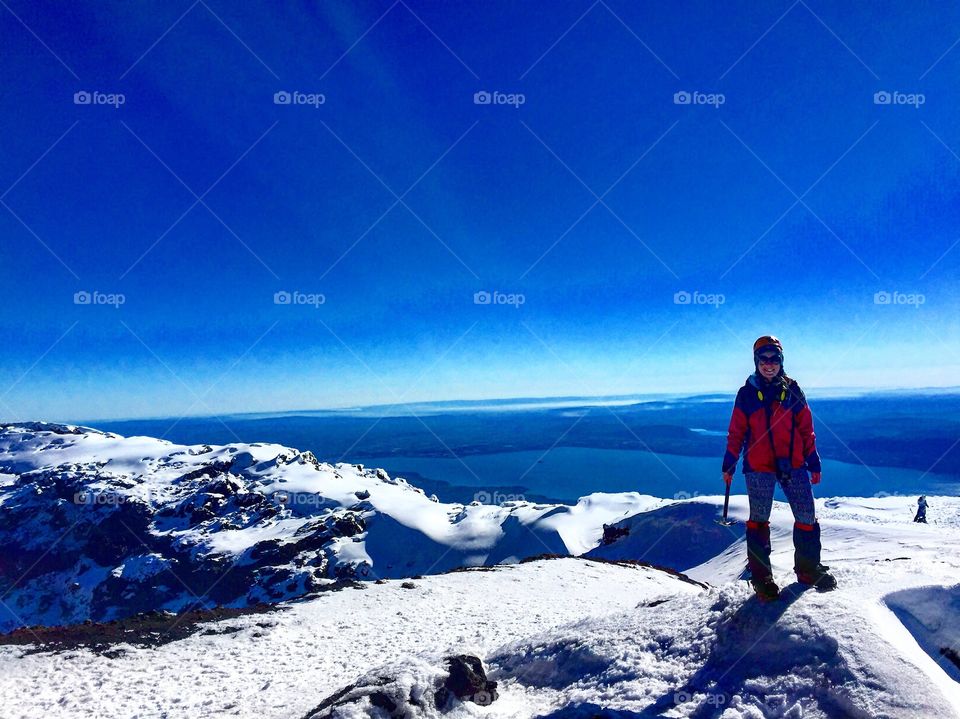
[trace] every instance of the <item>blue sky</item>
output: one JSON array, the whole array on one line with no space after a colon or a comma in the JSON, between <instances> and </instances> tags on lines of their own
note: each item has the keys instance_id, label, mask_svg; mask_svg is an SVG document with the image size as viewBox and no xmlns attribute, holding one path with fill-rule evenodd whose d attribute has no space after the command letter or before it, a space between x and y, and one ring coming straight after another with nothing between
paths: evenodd
<instances>
[{"instance_id":1,"label":"blue sky","mask_svg":"<svg viewBox=\"0 0 960 719\"><path fill-rule=\"evenodd\" d=\"M786 369L806 387L895 387L957 385L960 129L956 122L960 8L943 4L732 3L598 2L447 2L227 3L220 0L62 4L5 0L0 19L3 112L0 116L0 329L0 418L50 420L215 413L449 399L673 391L734 391L751 369L751 341L772 331L786 344ZM298 92L302 104L275 104L276 92ZM502 103L477 104L477 92L501 93ZM488 305L474 302L482 291L501 293ZM297 300L276 304L278 291Z\"/></svg>"}]
</instances>

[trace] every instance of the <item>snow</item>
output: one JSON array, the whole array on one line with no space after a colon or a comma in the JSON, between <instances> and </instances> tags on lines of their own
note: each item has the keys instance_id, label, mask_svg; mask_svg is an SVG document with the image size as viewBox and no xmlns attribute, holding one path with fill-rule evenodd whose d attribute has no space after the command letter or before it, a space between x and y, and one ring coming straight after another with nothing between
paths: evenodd
<instances>
[{"instance_id":1,"label":"snow","mask_svg":"<svg viewBox=\"0 0 960 719\"><path fill-rule=\"evenodd\" d=\"M960 703L960 648L960 586L924 586L892 592L885 597L884 603L903 625L898 638L902 647L911 651L928 678L946 693L955 697L955 702ZM877 609L878 615L883 610Z\"/></svg>"},{"instance_id":2,"label":"snow","mask_svg":"<svg viewBox=\"0 0 960 719\"><path fill-rule=\"evenodd\" d=\"M32 652L30 647L0 645L0 704L4 718L81 717L300 719L327 697L352 685L333 717L385 716L370 703L369 686L394 699L407 717L440 717L431 698L446 675L444 656L469 653L481 659L500 696L488 706L462 702L443 717L721 717L727 719L846 717L960 717L960 642L960 497L929 496L928 525L912 523L917 497L894 496L817 498L826 563L839 580L837 591L820 594L793 582L792 518L788 506L775 501L771 524L774 576L784 589L783 600L762 605L739 578L746 562L742 527L749 510L745 495L730 497L731 528L718 525L723 496L671 500L630 493L588 495L572 506L511 502L496 506L434 503L417 489L376 469L317 464L295 450L268 444L186 447L148 438L122 438L93 431L52 436L38 426L0 434L0 503L20 472L53 468L100 472L110 491L155 491L157 505L190 497L190 487L173 481L198 467L240 457L231 471L266 495L283 490L290 506L275 518L238 529L211 530L199 538L204 551L236 555L266 539L288 542L311 520L358 504L358 493L368 493L365 532L334 538L328 551L342 563L364 567L368 577L398 577L279 603L279 610L211 622L184 639L151 648L120 644L109 657L86 650ZM91 564L74 580L87 592L111 575L149 580L163 570L164 556L140 552L114 568ZM610 563L622 559L661 562L691 579L644 565ZM630 533L604 545L604 524L628 529ZM538 553L585 556L512 563ZM50 623L57 616L52 608L37 620ZM418 574L411 589L398 579ZM451 569L480 564L495 565L444 573Z\"/></svg>"},{"instance_id":3,"label":"snow","mask_svg":"<svg viewBox=\"0 0 960 719\"><path fill-rule=\"evenodd\" d=\"M130 579L136 578L143 579L158 575L166 569L169 563L167 559L155 553L151 553L132 558L110 572L115 576Z\"/></svg>"},{"instance_id":4,"label":"snow","mask_svg":"<svg viewBox=\"0 0 960 719\"><path fill-rule=\"evenodd\" d=\"M305 524L302 519L287 519L277 521L269 525L263 526L253 526L238 530L220 530L210 536L205 543L205 548L212 553L219 553L240 554L259 542L275 539L283 540Z\"/></svg>"},{"instance_id":5,"label":"snow","mask_svg":"<svg viewBox=\"0 0 960 719\"><path fill-rule=\"evenodd\" d=\"M292 598L333 577L395 578L446 571L459 567L512 562L539 553L580 554L598 543L603 525L664 501L632 493L587 496L574 506L513 501L497 505L441 503L400 477L391 477L381 469L320 463L310 454L276 444L182 445L147 437L126 437L73 426L33 423L0 427L0 470L8 481L0 481L0 505L9 502L18 520L0 528L0 537L13 551L32 552L41 560L52 546L66 550L56 572L25 578L5 594L0 611L0 632L28 624L65 624L123 615L123 603L136 594L139 610L149 609L151 576L136 566L138 553L157 554L161 562L154 565L169 581L173 571L190 576L218 571L218 567L248 566L253 552L274 571L254 575L267 586L252 586L244 596L242 584L217 583L223 589L242 593L217 600L238 607L256 601ZM181 593L156 600L153 606L180 611L202 596L179 576L169 586ZM84 544L113 518L112 529L134 547L108 546L105 553ZM96 554L98 563L111 563L102 574L90 574L84 557ZM290 553L282 548L313 536L318 540ZM32 560L18 564L17 574L30 572ZM64 596L64 586L81 589ZM346 529L331 527L340 520ZM130 528L143 525L140 535ZM99 575L101 586L90 582Z\"/></svg>"},{"instance_id":6,"label":"snow","mask_svg":"<svg viewBox=\"0 0 960 719\"><path fill-rule=\"evenodd\" d=\"M736 577L744 565L742 538L730 545L736 561L721 555L689 572L710 578L711 588L645 602L599 617L585 617L505 643L483 656L489 678L499 681L497 701L486 709L465 704L459 716L512 717L591 717L606 709L609 716L721 716L725 719L772 717L960 717L960 691L953 664L942 658L941 647L957 649L960 569L959 499L938 496L939 523L927 526L912 523L909 498L836 498L818 501L827 561L839 579L839 589L831 594L805 590L791 579L790 509L777 502L774 511L774 567L786 596L780 603L760 604ZM441 659L421 650L416 660L400 666L385 664L368 671L368 676L404 676L402 681L385 689L397 699L410 689L411 676L401 672L413 666L419 692L435 682ZM721 504L722 497L680 502L697 514L696 504ZM734 517L747 511L744 496L731 501ZM410 716L440 716L427 707ZM684 545L673 547L683 565ZM363 702L335 716L348 716ZM608 587L597 585L597 597Z\"/></svg>"},{"instance_id":7,"label":"snow","mask_svg":"<svg viewBox=\"0 0 960 719\"><path fill-rule=\"evenodd\" d=\"M354 680L361 670L391 661L403 661L420 653L473 652L482 656L504 642L588 616L600 616L664 596L694 596L700 589L656 570L595 563L575 558L503 566L494 571L471 570L415 580L416 589L404 589L397 580L324 594L313 600L285 605L283 612L247 616L219 622L220 626L240 627L238 632L216 635L196 634L187 639L148 650L127 646L124 655L111 660L86 651L25 655L19 647L0 647L0 706L17 707L20 713L4 717L70 716L161 717L230 716L268 718L301 717L327 695ZM50 684L59 669L61 679Z\"/></svg>"}]
</instances>

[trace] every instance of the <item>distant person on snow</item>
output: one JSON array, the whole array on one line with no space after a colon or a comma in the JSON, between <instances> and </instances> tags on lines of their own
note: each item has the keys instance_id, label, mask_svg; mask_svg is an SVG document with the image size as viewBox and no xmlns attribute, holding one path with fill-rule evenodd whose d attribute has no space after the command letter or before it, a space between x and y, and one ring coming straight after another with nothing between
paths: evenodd
<instances>
[{"instance_id":1,"label":"distant person on snow","mask_svg":"<svg viewBox=\"0 0 960 719\"><path fill-rule=\"evenodd\" d=\"M789 501L795 520L793 535L796 575L799 582L824 590L836 589L836 580L820 562L821 542L811 485L821 482L821 463L816 447L812 416L804 395L797 382L784 374L782 345L775 336L762 336L755 341L753 349L755 372L749 376L737 395L728 431L727 447L722 464L723 480L730 485L740 455L743 450L743 469L749 497L750 515L746 530L748 562L753 587L762 600L779 598L779 588L772 576L769 520L776 482L780 484Z\"/></svg>"},{"instance_id":2,"label":"distant person on snow","mask_svg":"<svg viewBox=\"0 0 960 719\"><path fill-rule=\"evenodd\" d=\"M925 495L918 498L918 509L914 521L920 523L927 523L926 516L926 512L928 505Z\"/></svg>"}]
</instances>

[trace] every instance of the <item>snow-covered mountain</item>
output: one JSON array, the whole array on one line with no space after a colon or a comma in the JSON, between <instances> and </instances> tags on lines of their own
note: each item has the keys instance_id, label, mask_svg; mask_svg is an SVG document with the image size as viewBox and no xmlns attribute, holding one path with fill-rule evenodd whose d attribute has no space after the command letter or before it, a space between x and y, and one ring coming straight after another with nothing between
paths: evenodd
<instances>
[{"instance_id":1,"label":"snow-covered mountain","mask_svg":"<svg viewBox=\"0 0 960 719\"><path fill-rule=\"evenodd\" d=\"M0 426L0 632L24 625L50 625L115 619L150 610L181 611L192 606L243 606L298 597L332 587L339 580L409 577L467 566L489 565L544 553L581 554L599 543L604 524L664 502L632 493L586 497L574 506L508 502L499 506L446 504L381 469L319 463L311 453L272 444L249 444L182 446L147 437L125 437L76 426L35 423Z\"/></svg>"},{"instance_id":2,"label":"snow-covered mountain","mask_svg":"<svg viewBox=\"0 0 960 719\"><path fill-rule=\"evenodd\" d=\"M783 601L760 605L742 580L746 496L731 497L730 515L742 523L729 528L715 524L723 497L663 500L637 494L591 495L573 506L508 503L500 507L445 505L381 471L319 464L309 455L275 445L185 446L58 425L13 425L0 431L0 537L4 570L2 604L42 619L110 618L157 605L150 593L166 598L160 606L176 611L197 602L191 591L173 589L176 578L218 576L231 587L237 574L250 586L220 595L239 608L266 598L277 608L200 623L181 635L163 637L185 614L158 619L170 625L153 634L110 640L114 624L81 627L93 640L44 645L58 630L25 629L0 640L0 705L3 717L247 717L261 719L341 717L717 717L739 719L770 717L960 717L960 498L930 497L929 526L911 522L915 497L818 498L826 562L839 580L838 591L821 594L792 583L791 516L787 507L775 502L772 531L774 570L785 590ZM136 529L146 546L114 536L121 520ZM29 565L28 579L13 585L8 567ZM580 556L513 561L545 552ZM101 500L74 499L72 493L103 494ZM337 583L337 577L387 578Z\"/></svg>"}]
</instances>

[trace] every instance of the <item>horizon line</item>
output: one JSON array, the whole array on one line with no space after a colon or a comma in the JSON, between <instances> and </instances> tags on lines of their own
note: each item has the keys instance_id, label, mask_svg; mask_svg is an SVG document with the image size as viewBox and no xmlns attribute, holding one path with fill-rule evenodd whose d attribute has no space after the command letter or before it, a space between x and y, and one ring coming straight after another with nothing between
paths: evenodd
<instances>
[{"instance_id":1,"label":"horizon line","mask_svg":"<svg viewBox=\"0 0 960 719\"><path fill-rule=\"evenodd\" d=\"M218 417L287 416L325 412L353 412L390 407L406 407L420 405L471 405L517 403L536 403L540 404L566 402L580 400L622 400L648 398L692 399L719 395L732 397L736 394L726 389L691 393L669 392L643 392L601 395L564 395L445 399L359 405L353 404L336 406L274 410L251 410L239 412L206 413L183 415L178 419L214 419ZM960 393L960 385L925 385L919 386L875 387L853 386L810 386L806 388L807 394L811 390L825 390L831 393L830 398L836 399L866 394L873 394L954 390L948 394ZM149 416L129 416L78 421L56 421L53 423L70 424L91 427L93 423L149 421L172 419L177 415L153 415Z\"/></svg>"}]
</instances>

